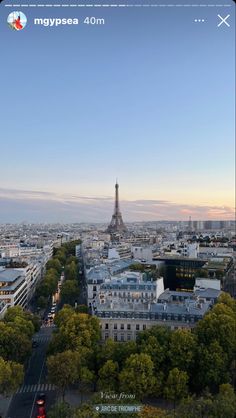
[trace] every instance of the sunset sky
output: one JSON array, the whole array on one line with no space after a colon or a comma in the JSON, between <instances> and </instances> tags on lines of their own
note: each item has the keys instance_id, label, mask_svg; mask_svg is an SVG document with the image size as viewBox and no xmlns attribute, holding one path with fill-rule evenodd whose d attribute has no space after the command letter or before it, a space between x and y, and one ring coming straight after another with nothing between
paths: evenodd
<instances>
[{"instance_id":1,"label":"sunset sky","mask_svg":"<svg viewBox=\"0 0 236 418\"><path fill-rule=\"evenodd\" d=\"M230 14L230 29L226 25L217 27L219 8L135 8L53 9L21 9L28 17L26 29L18 32L9 29L6 23L7 17L13 9L0 5L1 72L0 195L0 222L37 221L109 221L113 210L114 184L118 177L123 218L129 221L135 220L188 219L189 215L194 219L233 219L234 193L234 71L234 8L232 2L232 7L220 8L220 14ZM64 26L52 28L32 25L34 17L77 17L83 20L87 15L105 18L105 26ZM204 17L205 23L193 23L196 17Z\"/></svg>"}]
</instances>

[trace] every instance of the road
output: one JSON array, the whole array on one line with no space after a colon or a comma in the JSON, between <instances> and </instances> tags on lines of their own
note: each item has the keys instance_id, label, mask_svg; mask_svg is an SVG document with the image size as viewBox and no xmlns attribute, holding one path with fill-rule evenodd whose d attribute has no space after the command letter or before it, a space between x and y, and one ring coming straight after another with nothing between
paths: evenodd
<instances>
[{"instance_id":1,"label":"road","mask_svg":"<svg viewBox=\"0 0 236 418\"><path fill-rule=\"evenodd\" d=\"M46 365L46 355L47 347L52 335L53 328L52 326L48 327L42 326L39 332L33 338L39 343L38 347L34 348L26 371L23 385L18 390L13 397L8 411L7 418L37 418L37 410L36 401L38 393L45 393L46 397L46 411L50 410L50 407L55 401L57 393L56 388L52 385L47 383L46 378L47 374Z\"/></svg>"}]
</instances>

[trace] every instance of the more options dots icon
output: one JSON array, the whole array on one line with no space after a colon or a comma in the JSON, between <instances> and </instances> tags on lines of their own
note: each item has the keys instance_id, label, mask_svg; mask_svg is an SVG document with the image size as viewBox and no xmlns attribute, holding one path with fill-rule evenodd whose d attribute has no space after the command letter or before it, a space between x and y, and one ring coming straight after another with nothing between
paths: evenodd
<instances>
[{"instance_id":1,"label":"more options dots icon","mask_svg":"<svg viewBox=\"0 0 236 418\"><path fill-rule=\"evenodd\" d=\"M12 12L8 15L7 22L10 28L14 30L19 31L25 28L27 21L25 14L19 11L15 11L13 12Z\"/></svg>"}]
</instances>

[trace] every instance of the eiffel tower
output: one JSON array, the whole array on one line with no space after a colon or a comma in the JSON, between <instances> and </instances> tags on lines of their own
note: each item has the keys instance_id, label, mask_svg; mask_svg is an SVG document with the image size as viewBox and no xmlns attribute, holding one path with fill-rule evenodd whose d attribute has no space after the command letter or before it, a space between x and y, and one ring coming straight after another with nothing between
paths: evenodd
<instances>
[{"instance_id":1,"label":"eiffel tower","mask_svg":"<svg viewBox=\"0 0 236 418\"><path fill-rule=\"evenodd\" d=\"M110 224L107 229L107 232L112 234L117 233L122 233L127 232L127 229L123 221L119 206L119 186L117 181L116 180L115 189L115 204L114 213L112 216L112 218Z\"/></svg>"}]
</instances>

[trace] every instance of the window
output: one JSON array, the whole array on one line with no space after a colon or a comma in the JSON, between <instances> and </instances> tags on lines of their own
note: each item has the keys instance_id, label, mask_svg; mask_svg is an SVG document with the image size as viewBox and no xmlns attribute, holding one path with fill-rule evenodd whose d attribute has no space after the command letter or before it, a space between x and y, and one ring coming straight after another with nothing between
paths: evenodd
<instances>
[{"instance_id":1,"label":"window","mask_svg":"<svg viewBox=\"0 0 236 418\"><path fill-rule=\"evenodd\" d=\"M138 324L136 324L136 330L140 330L140 325Z\"/></svg>"},{"instance_id":2,"label":"window","mask_svg":"<svg viewBox=\"0 0 236 418\"><path fill-rule=\"evenodd\" d=\"M127 336L127 341L130 341L131 339L131 334L129 332Z\"/></svg>"},{"instance_id":3,"label":"window","mask_svg":"<svg viewBox=\"0 0 236 418\"><path fill-rule=\"evenodd\" d=\"M124 330L124 324L121 324L120 329L123 330Z\"/></svg>"},{"instance_id":4,"label":"window","mask_svg":"<svg viewBox=\"0 0 236 418\"><path fill-rule=\"evenodd\" d=\"M105 339L106 341L109 337L109 333L105 333Z\"/></svg>"},{"instance_id":5,"label":"window","mask_svg":"<svg viewBox=\"0 0 236 418\"><path fill-rule=\"evenodd\" d=\"M129 324L127 324L127 330L131 330L131 325Z\"/></svg>"},{"instance_id":6,"label":"window","mask_svg":"<svg viewBox=\"0 0 236 418\"><path fill-rule=\"evenodd\" d=\"M123 343L124 339L124 334L121 334L120 341L122 341Z\"/></svg>"},{"instance_id":7,"label":"window","mask_svg":"<svg viewBox=\"0 0 236 418\"><path fill-rule=\"evenodd\" d=\"M146 330L146 324L143 324L143 330Z\"/></svg>"},{"instance_id":8,"label":"window","mask_svg":"<svg viewBox=\"0 0 236 418\"><path fill-rule=\"evenodd\" d=\"M97 287L95 286L93 286L93 291L97 291Z\"/></svg>"},{"instance_id":9,"label":"window","mask_svg":"<svg viewBox=\"0 0 236 418\"><path fill-rule=\"evenodd\" d=\"M109 329L109 324L107 322L105 325L105 329Z\"/></svg>"},{"instance_id":10,"label":"window","mask_svg":"<svg viewBox=\"0 0 236 418\"><path fill-rule=\"evenodd\" d=\"M114 337L114 341L115 341L119 340L117 338L117 334L115 332Z\"/></svg>"},{"instance_id":11,"label":"window","mask_svg":"<svg viewBox=\"0 0 236 418\"><path fill-rule=\"evenodd\" d=\"M118 330L117 329L117 324L115 322L114 327L114 329Z\"/></svg>"}]
</instances>

